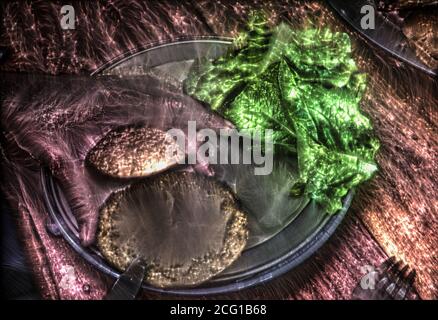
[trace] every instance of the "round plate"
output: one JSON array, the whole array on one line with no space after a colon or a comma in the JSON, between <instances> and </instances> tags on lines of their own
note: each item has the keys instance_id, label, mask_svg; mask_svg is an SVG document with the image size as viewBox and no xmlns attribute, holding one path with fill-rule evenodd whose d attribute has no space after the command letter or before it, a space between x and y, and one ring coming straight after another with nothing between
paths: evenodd
<instances>
[{"instance_id":1,"label":"round plate","mask_svg":"<svg viewBox=\"0 0 438 320\"><path fill-rule=\"evenodd\" d=\"M299 212L294 214L294 218L289 220L287 225L279 232L265 241L243 251L242 255L232 265L212 279L197 287L185 288L156 288L144 283L143 288L149 290L157 292L184 295L199 295L225 293L238 290L262 283L278 276L292 269L313 254L333 233L344 217L353 197L353 190L344 199L343 208L334 215L328 215L317 205L312 201ZM230 39L219 39L203 38L162 44L127 55L103 66L93 73L94 76L117 75L137 75L152 74L157 75L177 84L183 81L194 59L200 57L214 58L224 54L231 44ZM99 252L96 247L84 247L80 244L78 224L68 204L61 188L48 169L43 169L40 174L47 208L57 230L51 230L62 236L82 257L99 270L115 278L120 277L120 272L108 264Z\"/></svg>"}]
</instances>

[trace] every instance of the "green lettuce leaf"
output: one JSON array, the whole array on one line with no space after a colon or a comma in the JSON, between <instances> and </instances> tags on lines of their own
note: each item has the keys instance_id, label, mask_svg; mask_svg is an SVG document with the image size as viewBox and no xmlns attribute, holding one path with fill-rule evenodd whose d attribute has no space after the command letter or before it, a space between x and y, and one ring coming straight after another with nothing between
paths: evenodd
<instances>
[{"instance_id":1,"label":"green lettuce leaf","mask_svg":"<svg viewBox=\"0 0 438 320\"><path fill-rule=\"evenodd\" d=\"M300 182L291 190L291 194L305 193L325 207L330 214L342 208L342 198L352 188L372 177L377 168L374 158L380 144L373 135L372 123L360 110L360 102L366 88L366 76L359 71L351 55L351 44L348 35L326 29L310 29L294 30L283 24L271 29L262 15L254 15L248 23L248 30L239 36L232 49L225 55L213 61L199 61L195 63L184 85L186 93L208 104L235 124L240 130L251 131L274 129L274 142L284 151L297 154L299 167Z\"/></svg>"}]
</instances>

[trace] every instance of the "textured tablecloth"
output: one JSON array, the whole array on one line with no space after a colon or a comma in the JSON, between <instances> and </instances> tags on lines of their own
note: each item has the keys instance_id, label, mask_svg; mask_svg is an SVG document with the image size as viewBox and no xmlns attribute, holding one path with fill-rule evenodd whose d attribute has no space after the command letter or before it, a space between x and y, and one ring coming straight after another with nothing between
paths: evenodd
<instances>
[{"instance_id":1,"label":"textured tablecloth","mask_svg":"<svg viewBox=\"0 0 438 320\"><path fill-rule=\"evenodd\" d=\"M438 298L437 249L438 242L437 183L437 163L438 146L436 100L433 94L438 88L434 80L372 48L355 34L350 33L354 43L354 55L362 70L369 74L368 92L362 103L363 111L373 120L377 135L383 144L377 160L381 170L374 180L361 186L344 221L325 245L313 256L300 266L281 277L263 285L228 295L208 298L348 299L359 280L366 265L378 265L389 256L393 255L416 268L418 273L415 287L421 297L427 299ZM311 20L315 24L349 32L340 20L331 13L323 3L307 1L188 1L177 4L172 2L122 1L75 1L76 29L63 31L59 25L61 4L55 2L35 1L31 3L20 1L2 4L3 14L2 27L5 32L0 33L0 45L10 48L9 58L0 68L1 72L27 72L55 74L88 74L103 64L127 52L159 43L197 36L213 35L234 36L242 27L250 11L256 9L265 9L270 15L273 23L282 19L300 28ZM39 178L40 159L36 159L23 148L14 134L15 124L3 119L19 119L20 114L10 115L7 103L2 103L2 188L16 212L17 221L28 257L43 297L50 299L100 299L111 285L111 280L92 268L75 253L64 240L51 236L46 230L47 214L43 202ZM156 294L143 293L144 298L172 298Z\"/></svg>"}]
</instances>

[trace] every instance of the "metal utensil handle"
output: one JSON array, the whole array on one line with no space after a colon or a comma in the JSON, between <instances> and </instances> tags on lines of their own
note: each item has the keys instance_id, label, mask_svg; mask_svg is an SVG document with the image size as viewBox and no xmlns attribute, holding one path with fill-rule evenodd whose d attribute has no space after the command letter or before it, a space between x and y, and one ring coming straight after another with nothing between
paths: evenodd
<instances>
[{"instance_id":1,"label":"metal utensil handle","mask_svg":"<svg viewBox=\"0 0 438 320\"><path fill-rule=\"evenodd\" d=\"M133 300L137 295L139 291L146 272L146 267L144 263L141 259L135 259L129 266L125 272L118 278L104 299L107 300Z\"/></svg>"}]
</instances>

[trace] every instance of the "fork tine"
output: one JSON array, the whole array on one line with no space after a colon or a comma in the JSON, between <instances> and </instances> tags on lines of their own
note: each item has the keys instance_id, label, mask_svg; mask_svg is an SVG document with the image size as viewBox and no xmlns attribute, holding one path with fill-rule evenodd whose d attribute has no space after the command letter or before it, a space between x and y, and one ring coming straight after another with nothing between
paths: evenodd
<instances>
[{"instance_id":1,"label":"fork tine","mask_svg":"<svg viewBox=\"0 0 438 320\"><path fill-rule=\"evenodd\" d=\"M391 280L396 284L399 285L403 282L405 281L407 274L408 268L409 270L409 265L405 265L401 263L399 268L393 271L395 271L392 275L391 274L392 278ZM401 267L402 266L404 267Z\"/></svg>"},{"instance_id":2,"label":"fork tine","mask_svg":"<svg viewBox=\"0 0 438 320\"><path fill-rule=\"evenodd\" d=\"M409 266L408 265L404 265L403 267L398 269L392 276L392 283L394 284L386 289L388 294L390 295L392 299L395 299L399 294L404 292L405 284L406 277ZM403 264L399 265L402 266Z\"/></svg>"},{"instance_id":3,"label":"fork tine","mask_svg":"<svg viewBox=\"0 0 438 320\"><path fill-rule=\"evenodd\" d=\"M394 298L396 300L403 300L405 299L412 288L415 278L416 274L416 270L414 269L409 272L409 273L406 277L405 276L401 282L401 284L399 290L395 293Z\"/></svg>"},{"instance_id":4,"label":"fork tine","mask_svg":"<svg viewBox=\"0 0 438 320\"><path fill-rule=\"evenodd\" d=\"M389 267L387 271L387 275L391 281L395 282L400 273L401 268L403 264L401 260L397 260L394 264Z\"/></svg>"},{"instance_id":5,"label":"fork tine","mask_svg":"<svg viewBox=\"0 0 438 320\"><path fill-rule=\"evenodd\" d=\"M398 278L398 280L403 281L405 279L406 279L408 268L409 270L409 265L406 264L401 270L397 273L396 278Z\"/></svg>"},{"instance_id":6,"label":"fork tine","mask_svg":"<svg viewBox=\"0 0 438 320\"><path fill-rule=\"evenodd\" d=\"M415 269L411 269L413 270L407 276L405 281L407 289L406 295L412 288L414 284L416 275L416 271Z\"/></svg>"},{"instance_id":7,"label":"fork tine","mask_svg":"<svg viewBox=\"0 0 438 320\"><path fill-rule=\"evenodd\" d=\"M375 291L373 297L378 300L384 299L386 295L386 289L391 283L390 279L387 272L385 272L380 275L380 278L378 282L375 287Z\"/></svg>"},{"instance_id":8,"label":"fork tine","mask_svg":"<svg viewBox=\"0 0 438 320\"><path fill-rule=\"evenodd\" d=\"M398 260L387 268L387 270L383 271L381 275L381 278L376 287L377 291L377 295L382 299L386 300L393 299L391 294L395 291L397 281L394 279L399 272L400 272L400 268L402 264L402 260Z\"/></svg>"},{"instance_id":9,"label":"fork tine","mask_svg":"<svg viewBox=\"0 0 438 320\"><path fill-rule=\"evenodd\" d=\"M417 270L413 269L412 270L408 275L406 278L406 282L411 286L413 285L416 275L416 271Z\"/></svg>"},{"instance_id":10,"label":"fork tine","mask_svg":"<svg viewBox=\"0 0 438 320\"><path fill-rule=\"evenodd\" d=\"M391 256L380 265L378 269L380 272L384 272L390 269L394 264L396 259L395 260L395 256Z\"/></svg>"},{"instance_id":11,"label":"fork tine","mask_svg":"<svg viewBox=\"0 0 438 320\"><path fill-rule=\"evenodd\" d=\"M378 280L379 280L376 284L376 289L379 290L383 289L383 287L385 287L389 280L388 275L389 270L394 267L396 261L395 256L391 256L381 264L378 268L379 275L378 276Z\"/></svg>"}]
</instances>

